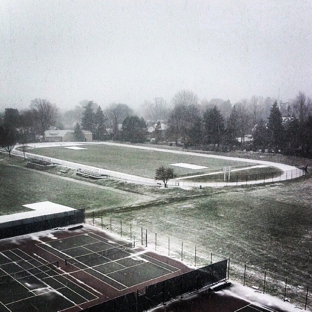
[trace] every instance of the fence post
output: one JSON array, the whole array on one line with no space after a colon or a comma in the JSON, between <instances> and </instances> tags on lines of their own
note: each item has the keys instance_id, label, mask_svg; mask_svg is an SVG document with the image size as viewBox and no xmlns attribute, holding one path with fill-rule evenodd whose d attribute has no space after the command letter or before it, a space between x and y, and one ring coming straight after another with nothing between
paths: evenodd
<instances>
[{"instance_id":1,"label":"fence post","mask_svg":"<svg viewBox=\"0 0 312 312\"><path fill-rule=\"evenodd\" d=\"M230 257L228 260L228 279L230 279Z\"/></svg>"},{"instance_id":2,"label":"fence post","mask_svg":"<svg viewBox=\"0 0 312 312\"><path fill-rule=\"evenodd\" d=\"M286 301L287 289L287 277L285 280L284 296L284 301Z\"/></svg>"},{"instance_id":3,"label":"fence post","mask_svg":"<svg viewBox=\"0 0 312 312\"><path fill-rule=\"evenodd\" d=\"M243 286L245 286L246 276L246 271L247 267L246 262L244 266L244 271L243 282Z\"/></svg>"},{"instance_id":4,"label":"fence post","mask_svg":"<svg viewBox=\"0 0 312 312\"><path fill-rule=\"evenodd\" d=\"M95 214L93 210L92 214L93 218L93 225L94 227L94 223L95 219L94 221L95 217Z\"/></svg>"},{"instance_id":5,"label":"fence post","mask_svg":"<svg viewBox=\"0 0 312 312\"><path fill-rule=\"evenodd\" d=\"M146 242L145 247L147 247L147 228L146 231Z\"/></svg>"},{"instance_id":6,"label":"fence post","mask_svg":"<svg viewBox=\"0 0 312 312\"><path fill-rule=\"evenodd\" d=\"M170 237L168 237L168 256L170 256Z\"/></svg>"},{"instance_id":7,"label":"fence post","mask_svg":"<svg viewBox=\"0 0 312 312\"><path fill-rule=\"evenodd\" d=\"M120 222L121 234L121 238L122 236L122 219Z\"/></svg>"},{"instance_id":8,"label":"fence post","mask_svg":"<svg viewBox=\"0 0 312 312\"><path fill-rule=\"evenodd\" d=\"M143 247L143 227L141 227L141 244Z\"/></svg>"},{"instance_id":9,"label":"fence post","mask_svg":"<svg viewBox=\"0 0 312 312\"><path fill-rule=\"evenodd\" d=\"M212 258L213 255L211 251L211 265L213 263Z\"/></svg>"},{"instance_id":10,"label":"fence post","mask_svg":"<svg viewBox=\"0 0 312 312\"><path fill-rule=\"evenodd\" d=\"M266 271L264 271L264 278L263 289L263 293L265 293L266 285Z\"/></svg>"},{"instance_id":11,"label":"fence post","mask_svg":"<svg viewBox=\"0 0 312 312\"><path fill-rule=\"evenodd\" d=\"M131 242L132 239L132 224L130 221L130 229L129 238Z\"/></svg>"},{"instance_id":12,"label":"fence post","mask_svg":"<svg viewBox=\"0 0 312 312\"><path fill-rule=\"evenodd\" d=\"M110 216L110 230L112 233L112 218Z\"/></svg>"},{"instance_id":13,"label":"fence post","mask_svg":"<svg viewBox=\"0 0 312 312\"><path fill-rule=\"evenodd\" d=\"M309 288L307 285L307 289L305 301L305 311L307 307L308 296L309 292Z\"/></svg>"},{"instance_id":14,"label":"fence post","mask_svg":"<svg viewBox=\"0 0 312 312\"><path fill-rule=\"evenodd\" d=\"M155 250L156 252L157 244L157 233L155 233Z\"/></svg>"},{"instance_id":15,"label":"fence post","mask_svg":"<svg viewBox=\"0 0 312 312\"><path fill-rule=\"evenodd\" d=\"M181 244L181 261L183 261L183 241Z\"/></svg>"}]
</instances>

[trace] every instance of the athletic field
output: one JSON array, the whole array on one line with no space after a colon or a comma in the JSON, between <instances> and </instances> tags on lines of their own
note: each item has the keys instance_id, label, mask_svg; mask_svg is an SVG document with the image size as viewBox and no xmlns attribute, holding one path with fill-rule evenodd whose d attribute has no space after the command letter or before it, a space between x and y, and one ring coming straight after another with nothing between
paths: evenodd
<instances>
[{"instance_id":1,"label":"athletic field","mask_svg":"<svg viewBox=\"0 0 312 312\"><path fill-rule=\"evenodd\" d=\"M101 170L101 173L122 179L135 181L150 184L154 183L155 171L161 166L173 168L176 175L175 185L189 185L192 183L198 184L208 182L244 182L247 180L262 180L275 179L281 176L285 168L280 164L276 164L267 162L221 156L210 154L189 152L158 148L151 145L141 146L104 142L100 143L88 143L84 144L74 143L53 143L31 145L27 156L32 158L31 154L42 155L52 162L60 163L65 166L70 166L77 169L79 168L79 164L87 170ZM284 177L285 180L295 177L290 171L288 176ZM295 168L284 165L288 171ZM297 172L296 175L301 176Z\"/></svg>"}]
</instances>

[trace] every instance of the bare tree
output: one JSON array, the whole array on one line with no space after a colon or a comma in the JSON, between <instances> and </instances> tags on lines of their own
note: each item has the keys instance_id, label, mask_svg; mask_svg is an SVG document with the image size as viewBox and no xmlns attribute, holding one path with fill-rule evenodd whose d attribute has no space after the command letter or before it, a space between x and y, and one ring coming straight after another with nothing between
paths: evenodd
<instances>
[{"instance_id":1,"label":"bare tree","mask_svg":"<svg viewBox=\"0 0 312 312\"><path fill-rule=\"evenodd\" d=\"M63 116L62 120L65 125L66 128L74 128L77 122L81 122L82 117L84 109L83 106L79 105L78 104L75 108L65 112L63 115Z\"/></svg>"},{"instance_id":2,"label":"bare tree","mask_svg":"<svg viewBox=\"0 0 312 312\"><path fill-rule=\"evenodd\" d=\"M45 138L45 131L47 130L56 123L58 112L58 110L55 104L51 104L50 102L45 99L35 99L31 101L30 107L34 113L36 122L37 128L39 132L43 137L43 141Z\"/></svg>"},{"instance_id":3,"label":"bare tree","mask_svg":"<svg viewBox=\"0 0 312 312\"><path fill-rule=\"evenodd\" d=\"M162 120L166 120L168 117L168 110L166 101L162 98L161 97L157 97L155 98L154 98L153 102L147 101L145 101L141 108L144 119L149 120L153 122L156 122Z\"/></svg>"},{"instance_id":4,"label":"bare tree","mask_svg":"<svg viewBox=\"0 0 312 312\"><path fill-rule=\"evenodd\" d=\"M263 113L263 98L258 96L252 96L252 97L249 102L249 108L251 115L252 120L251 121L251 125L252 127L256 125L262 119Z\"/></svg>"},{"instance_id":5,"label":"bare tree","mask_svg":"<svg viewBox=\"0 0 312 312\"><path fill-rule=\"evenodd\" d=\"M312 100L305 95L305 93L301 92L300 91L296 98L293 102L293 111L296 117L298 118L300 126L301 125L304 125L303 124L307 119L307 118L312 111Z\"/></svg>"},{"instance_id":6,"label":"bare tree","mask_svg":"<svg viewBox=\"0 0 312 312\"><path fill-rule=\"evenodd\" d=\"M212 99L209 101L208 102L205 98L201 103L201 108L203 112L203 113L209 109L213 109L215 106L218 109L224 118L225 119L229 118L230 114L231 114L232 106L231 102L229 100L225 101L221 99Z\"/></svg>"},{"instance_id":7,"label":"bare tree","mask_svg":"<svg viewBox=\"0 0 312 312\"><path fill-rule=\"evenodd\" d=\"M238 134L241 139L242 147L246 146L245 145L245 135L252 132L251 131L252 127L250 122L251 118L250 114L248 111L247 101L243 101L240 103L236 103L235 105L237 116L237 124Z\"/></svg>"},{"instance_id":8,"label":"bare tree","mask_svg":"<svg viewBox=\"0 0 312 312\"><path fill-rule=\"evenodd\" d=\"M185 144L190 138L190 131L192 134L192 138L196 137L196 133L194 133L194 125L198 125L200 118L200 112L198 106L198 100L197 95L190 91L184 90L179 92L173 97L172 102L175 105L169 116L168 124L167 137L174 139L177 144L179 138L182 138L182 140Z\"/></svg>"},{"instance_id":9,"label":"bare tree","mask_svg":"<svg viewBox=\"0 0 312 312\"><path fill-rule=\"evenodd\" d=\"M178 105L183 104L187 106L190 105L198 105L198 96L191 91L187 90L183 90L175 94L172 100L173 105Z\"/></svg>"},{"instance_id":10,"label":"bare tree","mask_svg":"<svg viewBox=\"0 0 312 312\"><path fill-rule=\"evenodd\" d=\"M112 103L105 111L105 116L107 116L108 120L108 125L112 130L113 138L117 140L119 132L118 125L122 123L126 117L131 116L133 113L132 109L128 106L129 105L118 103L120 104Z\"/></svg>"}]
</instances>

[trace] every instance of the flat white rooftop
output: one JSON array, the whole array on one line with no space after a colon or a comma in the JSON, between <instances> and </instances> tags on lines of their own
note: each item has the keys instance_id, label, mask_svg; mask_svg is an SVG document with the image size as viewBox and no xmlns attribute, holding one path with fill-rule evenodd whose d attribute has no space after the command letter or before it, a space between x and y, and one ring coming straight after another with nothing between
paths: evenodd
<instances>
[{"instance_id":1,"label":"flat white rooftop","mask_svg":"<svg viewBox=\"0 0 312 312\"><path fill-rule=\"evenodd\" d=\"M8 215L0 216L0 225L5 223L22 220L38 217L40 217L60 213L71 212L77 210L72 208L54 203L49 201L44 201L46 202L39 202L31 204L24 205L22 206L27 208L32 209L32 211L24 212L13 214Z\"/></svg>"}]
</instances>

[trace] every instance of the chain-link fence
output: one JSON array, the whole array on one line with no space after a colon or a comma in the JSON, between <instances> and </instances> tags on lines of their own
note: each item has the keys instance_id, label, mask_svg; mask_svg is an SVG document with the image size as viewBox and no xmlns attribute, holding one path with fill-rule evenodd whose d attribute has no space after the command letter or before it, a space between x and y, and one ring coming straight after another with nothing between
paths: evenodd
<instances>
[{"instance_id":1,"label":"chain-link fence","mask_svg":"<svg viewBox=\"0 0 312 312\"><path fill-rule=\"evenodd\" d=\"M111 218L100 214L93 213L90 219L87 219L90 223L110 232L116 234L122 238L131 241L133 246L142 246L146 248L150 251L154 251L161 254L183 262L192 267L202 267L226 259L224 256L210 252L210 253L187 241L182 241L174 237L170 237L164 233L156 233L142 226L138 226L132 222L125 222L120 219Z\"/></svg>"},{"instance_id":2,"label":"chain-link fence","mask_svg":"<svg viewBox=\"0 0 312 312\"><path fill-rule=\"evenodd\" d=\"M282 300L294 304L297 308L306 310L312 308L312 294L311 290L312 288L307 285L311 280L305 280L298 281L284 277L264 269L262 269L255 265L247 264L243 264L232 259L231 258L229 269L229 278L237 281L244 285L253 288L256 292L265 293L277 297Z\"/></svg>"},{"instance_id":3,"label":"chain-link fence","mask_svg":"<svg viewBox=\"0 0 312 312\"><path fill-rule=\"evenodd\" d=\"M163 233L153 233L148 229L137 225L132 222L125 222L120 219L107 217L107 216L93 214L89 222L132 242L134 246L143 246L148 249L181 261L190 266L197 267L203 267L226 259L226 257L203 249L187 241L184 242L174 237L170 237ZM267 270L263 269L257 265L247 264L237 261L231 258L228 262L228 267L227 278L240 283L253 289L257 292L269 294L286 301L290 302L299 308L307 310L312 308L312 286L307 284L311 281L302 280L300 281L291 280L286 277L281 276Z\"/></svg>"}]
</instances>

